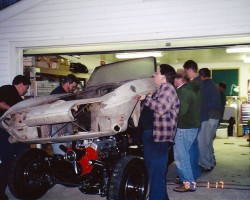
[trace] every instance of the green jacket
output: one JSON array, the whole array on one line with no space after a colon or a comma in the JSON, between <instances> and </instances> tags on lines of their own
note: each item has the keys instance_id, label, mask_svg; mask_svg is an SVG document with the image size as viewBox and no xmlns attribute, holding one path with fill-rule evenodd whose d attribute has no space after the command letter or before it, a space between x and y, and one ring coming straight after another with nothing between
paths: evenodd
<instances>
[{"instance_id":1,"label":"green jacket","mask_svg":"<svg viewBox=\"0 0 250 200\"><path fill-rule=\"evenodd\" d=\"M192 128L199 128L200 126L200 106L201 96L199 88L196 84L190 82L183 84L180 88L177 89L177 94L180 101L180 111L179 109L177 128L185 129Z\"/></svg>"}]
</instances>

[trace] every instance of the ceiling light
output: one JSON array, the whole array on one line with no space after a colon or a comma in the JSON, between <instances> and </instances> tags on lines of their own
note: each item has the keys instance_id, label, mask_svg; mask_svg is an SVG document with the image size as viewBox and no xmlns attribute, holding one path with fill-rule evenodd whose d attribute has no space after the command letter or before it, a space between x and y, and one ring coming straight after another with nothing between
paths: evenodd
<instances>
[{"instance_id":1,"label":"ceiling light","mask_svg":"<svg viewBox=\"0 0 250 200\"><path fill-rule=\"evenodd\" d=\"M120 59L127 58L140 58L153 56L154 57L160 57L162 56L161 52L135 52L131 53L118 53L116 54L116 58Z\"/></svg>"},{"instance_id":2,"label":"ceiling light","mask_svg":"<svg viewBox=\"0 0 250 200\"><path fill-rule=\"evenodd\" d=\"M244 63L250 63L250 56L245 56L244 61Z\"/></svg>"},{"instance_id":3,"label":"ceiling light","mask_svg":"<svg viewBox=\"0 0 250 200\"><path fill-rule=\"evenodd\" d=\"M230 47L226 49L226 52L229 53L241 53L250 52L250 46L240 46L236 47Z\"/></svg>"}]
</instances>

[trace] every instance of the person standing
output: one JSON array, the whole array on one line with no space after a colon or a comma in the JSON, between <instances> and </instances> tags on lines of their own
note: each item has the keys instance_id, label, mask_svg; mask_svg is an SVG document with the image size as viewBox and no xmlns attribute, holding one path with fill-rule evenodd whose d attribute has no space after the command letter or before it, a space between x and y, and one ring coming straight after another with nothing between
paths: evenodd
<instances>
[{"instance_id":1,"label":"person standing","mask_svg":"<svg viewBox=\"0 0 250 200\"><path fill-rule=\"evenodd\" d=\"M190 81L198 90L198 97L200 100L198 101L201 101L201 83L202 81L199 75L198 70L198 65L195 61L191 60L187 60L184 64L183 67ZM192 169L195 181L201 174L201 169L199 165L199 151L198 140L198 136L197 136L190 149L190 156ZM182 183L182 177L178 177L176 181L178 183ZM200 110L199 106L198 109Z\"/></svg>"},{"instance_id":2,"label":"person standing","mask_svg":"<svg viewBox=\"0 0 250 200\"><path fill-rule=\"evenodd\" d=\"M51 92L50 94L57 94L72 93L75 91L79 81L74 74L68 74L63 80L62 84L60 85ZM64 135L66 135L72 132L72 125L70 124L58 124L56 125L52 125L52 133L53 137L58 137ZM60 154L64 155L66 153L60 149L60 145L68 146L68 143L52 143L51 146L55 154Z\"/></svg>"},{"instance_id":3,"label":"person standing","mask_svg":"<svg viewBox=\"0 0 250 200\"><path fill-rule=\"evenodd\" d=\"M201 89L201 120L202 124L201 125L201 129L198 135L199 152L200 154L199 164L202 168L203 171L207 172L213 169L215 162L213 155L213 141L221 114L221 110L222 110L221 106L220 97L219 91L215 84L211 78L211 71L207 68L203 68L199 70L199 74L202 80Z\"/></svg>"},{"instance_id":4,"label":"person standing","mask_svg":"<svg viewBox=\"0 0 250 200\"><path fill-rule=\"evenodd\" d=\"M143 136L142 140L144 148L144 158L149 177L150 190L149 191L149 200L165 200L169 199L166 188L166 176L168 159L169 147L173 143L176 130L177 122L177 116L179 111L180 103L175 89L173 85L175 75L176 75L175 69L171 66L167 64L161 64L153 76L153 80L157 87L156 93L155 91L153 95L147 94L149 95L141 94L140 96L140 100L143 100L144 106L148 108L151 112L152 118L151 126L147 125L147 129L143 131ZM140 117L146 117L145 115Z\"/></svg>"},{"instance_id":5,"label":"person standing","mask_svg":"<svg viewBox=\"0 0 250 200\"><path fill-rule=\"evenodd\" d=\"M5 193L6 187L7 189L9 168L11 167L11 162L14 157L30 147L29 146L28 144L20 143L15 143L13 144L9 143L8 139L9 137L9 133L5 130L1 128L0 129L0 199L2 200L6 200L9 198L8 197ZM26 77L22 75L17 75L13 80L12 85L5 85L0 87L0 117L11 107L23 100L22 96L26 94L31 83L29 79L29 78Z\"/></svg>"},{"instance_id":6,"label":"person standing","mask_svg":"<svg viewBox=\"0 0 250 200\"><path fill-rule=\"evenodd\" d=\"M221 112L221 116L220 123L221 121L222 123L224 114L226 102L226 94L225 92L227 87L226 83L221 82L220 81L217 85L219 89L221 102L221 107L222 107Z\"/></svg>"},{"instance_id":7,"label":"person standing","mask_svg":"<svg viewBox=\"0 0 250 200\"><path fill-rule=\"evenodd\" d=\"M196 181L194 177L191 162L190 149L194 142L197 137L199 126L200 128L200 107L199 88L195 87L195 85L189 82L189 78L187 76L184 72L178 72L175 79L174 84L177 90L178 97L180 101L180 108L179 112L178 117L177 129L174 141L174 156L178 174L182 179L183 185L179 187L172 189L177 192L181 192L196 191Z\"/></svg>"}]
</instances>

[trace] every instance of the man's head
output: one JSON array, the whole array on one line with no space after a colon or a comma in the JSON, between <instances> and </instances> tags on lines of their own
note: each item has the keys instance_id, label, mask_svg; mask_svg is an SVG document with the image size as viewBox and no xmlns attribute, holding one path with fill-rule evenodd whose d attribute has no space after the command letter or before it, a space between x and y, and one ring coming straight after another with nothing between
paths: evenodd
<instances>
[{"instance_id":1,"label":"man's head","mask_svg":"<svg viewBox=\"0 0 250 200\"><path fill-rule=\"evenodd\" d=\"M22 96L26 94L28 90L30 85L31 85L30 79L25 76L21 75L18 75L13 79L12 84L13 85L15 86L20 96Z\"/></svg>"},{"instance_id":2,"label":"man's head","mask_svg":"<svg viewBox=\"0 0 250 200\"><path fill-rule=\"evenodd\" d=\"M155 84L157 85L161 85L162 83L169 82L171 84L175 83L174 82L174 80L176 73L175 69L171 66L167 64L161 64L157 69L156 73L154 75L153 79Z\"/></svg>"},{"instance_id":3,"label":"man's head","mask_svg":"<svg viewBox=\"0 0 250 200\"><path fill-rule=\"evenodd\" d=\"M227 87L226 84L227 83L221 82L218 83L218 88L223 91L225 91Z\"/></svg>"},{"instance_id":4,"label":"man's head","mask_svg":"<svg viewBox=\"0 0 250 200\"><path fill-rule=\"evenodd\" d=\"M196 62L192 60L189 60L185 62L183 66L184 70L186 71L187 75L190 79L193 79L197 77L198 75L198 66Z\"/></svg>"},{"instance_id":5,"label":"man's head","mask_svg":"<svg viewBox=\"0 0 250 200\"><path fill-rule=\"evenodd\" d=\"M71 74L70 74L66 76L63 80L62 86L67 93L71 93L74 92L74 91L76 88L79 82L79 81L76 77L75 75Z\"/></svg>"},{"instance_id":6,"label":"man's head","mask_svg":"<svg viewBox=\"0 0 250 200\"><path fill-rule=\"evenodd\" d=\"M174 81L174 85L175 87L179 87L185 83L189 81L189 79L187 75L184 70L178 70Z\"/></svg>"},{"instance_id":7,"label":"man's head","mask_svg":"<svg viewBox=\"0 0 250 200\"><path fill-rule=\"evenodd\" d=\"M203 68L199 70L199 74L202 80L209 79L211 77L211 73L209 69L207 68Z\"/></svg>"}]
</instances>

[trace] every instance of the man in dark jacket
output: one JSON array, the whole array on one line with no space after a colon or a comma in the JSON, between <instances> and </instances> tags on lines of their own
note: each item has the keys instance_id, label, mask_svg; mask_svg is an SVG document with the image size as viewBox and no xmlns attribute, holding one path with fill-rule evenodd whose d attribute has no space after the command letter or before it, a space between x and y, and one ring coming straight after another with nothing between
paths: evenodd
<instances>
[{"instance_id":1,"label":"man in dark jacket","mask_svg":"<svg viewBox=\"0 0 250 200\"><path fill-rule=\"evenodd\" d=\"M7 200L8 198L5 192L7 186L9 169L11 166L11 162L14 157L15 156L23 151L28 148L29 148L29 145L22 143L17 143L13 144L9 143L8 139L9 137L9 133L4 130L5 129L0 128L0 199L3 200ZM28 89L31 84L30 80L26 77L21 75L17 75L13 80L12 85L5 85L1 87L0 88L0 117L12 106L19 102L23 100L22 96L26 93Z\"/></svg>"},{"instance_id":2,"label":"man in dark jacket","mask_svg":"<svg viewBox=\"0 0 250 200\"><path fill-rule=\"evenodd\" d=\"M215 166L215 161L213 155L213 141L221 114L221 104L219 91L215 84L210 77L210 70L207 68L203 68L198 71L202 80L201 89L201 98L202 96L201 105L201 129L198 135L199 150L200 156L199 163L203 170L204 171L210 171Z\"/></svg>"}]
</instances>

